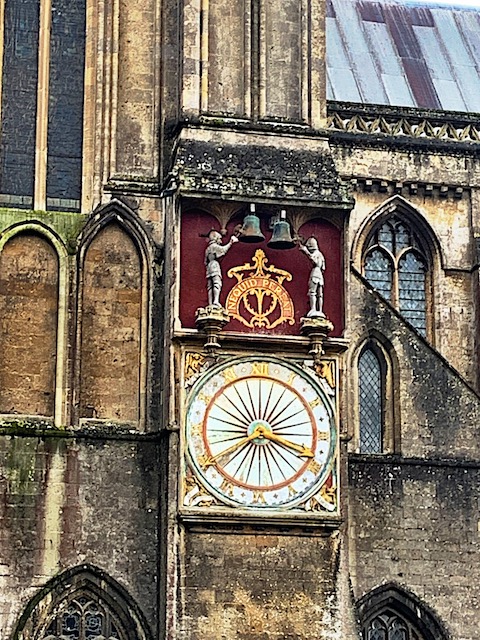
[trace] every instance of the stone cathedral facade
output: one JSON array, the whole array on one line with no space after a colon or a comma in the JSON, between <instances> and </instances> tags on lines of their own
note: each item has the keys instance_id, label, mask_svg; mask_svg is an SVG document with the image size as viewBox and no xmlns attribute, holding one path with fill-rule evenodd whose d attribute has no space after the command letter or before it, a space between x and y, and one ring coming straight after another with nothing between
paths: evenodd
<instances>
[{"instance_id":1,"label":"stone cathedral facade","mask_svg":"<svg viewBox=\"0 0 480 640\"><path fill-rule=\"evenodd\" d=\"M13 640L477 640L480 621L480 379L479 375L480 153L480 11L389 0L0 0L0 638Z\"/></svg>"}]
</instances>

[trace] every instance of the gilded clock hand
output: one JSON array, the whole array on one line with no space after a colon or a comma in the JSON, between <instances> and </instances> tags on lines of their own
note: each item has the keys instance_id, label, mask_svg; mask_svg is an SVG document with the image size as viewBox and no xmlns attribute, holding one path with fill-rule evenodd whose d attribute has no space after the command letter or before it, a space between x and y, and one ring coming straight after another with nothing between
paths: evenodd
<instances>
[{"instance_id":1,"label":"gilded clock hand","mask_svg":"<svg viewBox=\"0 0 480 640\"><path fill-rule=\"evenodd\" d=\"M277 443L283 445L296 451L303 457L313 458L314 454L311 450L304 445L298 445L274 433L269 431L262 426L259 426L256 430L260 436Z\"/></svg>"},{"instance_id":2,"label":"gilded clock hand","mask_svg":"<svg viewBox=\"0 0 480 640\"><path fill-rule=\"evenodd\" d=\"M257 427L251 434L245 437L238 441L234 444L216 455L210 456L203 461L203 465L206 469L206 467L214 465L218 459L223 457L229 454L256 438L260 436L260 427Z\"/></svg>"}]
</instances>

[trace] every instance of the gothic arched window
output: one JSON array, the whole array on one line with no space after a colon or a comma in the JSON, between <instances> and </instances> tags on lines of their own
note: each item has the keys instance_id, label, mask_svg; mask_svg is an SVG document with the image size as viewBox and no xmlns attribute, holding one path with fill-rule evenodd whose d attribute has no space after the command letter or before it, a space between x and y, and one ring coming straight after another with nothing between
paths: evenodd
<instances>
[{"instance_id":1,"label":"gothic arched window","mask_svg":"<svg viewBox=\"0 0 480 640\"><path fill-rule=\"evenodd\" d=\"M442 624L433 611L425 606L422 601L413 594L393 584L387 584L376 588L361 598L357 605L358 614L361 622L362 640L446 640L448 636Z\"/></svg>"},{"instance_id":2,"label":"gothic arched window","mask_svg":"<svg viewBox=\"0 0 480 640\"><path fill-rule=\"evenodd\" d=\"M405 319L417 329L423 336L427 336L427 316L429 261L417 235L408 223L397 215L393 215L376 227L369 239L363 259L364 276L382 296L398 309Z\"/></svg>"},{"instance_id":3,"label":"gothic arched window","mask_svg":"<svg viewBox=\"0 0 480 640\"><path fill-rule=\"evenodd\" d=\"M45 588L34 596L19 619L16 629L12 637L24 640L153 640L146 621L140 609L119 584L98 568L85 565L71 568L50 581Z\"/></svg>"},{"instance_id":4,"label":"gothic arched window","mask_svg":"<svg viewBox=\"0 0 480 640\"><path fill-rule=\"evenodd\" d=\"M359 437L361 453L383 453L384 420L385 414L385 362L378 352L372 345L368 345L361 354L358 361L359 405Z\"/></svg>"},{"instance_id":5,"label":"gothic arched window","mask_svg":"<svg viewBox=\"0 0 480 640\"><path fill-rule=\"evenodd\" d=\"M56 610L45 631L39 636L37 640L127 640L127 636L120 622L113 612L102 602L87 593L81 593L65 602Z\"/></svg>"}]
</instances>

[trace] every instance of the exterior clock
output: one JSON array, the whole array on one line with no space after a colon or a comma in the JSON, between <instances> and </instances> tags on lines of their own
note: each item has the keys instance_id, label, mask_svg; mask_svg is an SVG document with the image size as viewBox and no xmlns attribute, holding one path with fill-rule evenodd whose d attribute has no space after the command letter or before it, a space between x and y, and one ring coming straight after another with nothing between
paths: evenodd
<instances>
[{"instance_id":1,"label":"exterior clock","mask_svg":"<svg viewBox=\"0 0 480 640\"><path fill-rule=\"evenodd\" d=\"M215 367L199 380L193 389L187 406L186 429L188 457L197 478L207 491L221 501L233 506L260 509L279 509L296 506L305 501L319 490L330 472L335 457L336 437L334 410L326 394L313 377L296 365L271 358L230 360Z\"/></svg>"}]
</instances>

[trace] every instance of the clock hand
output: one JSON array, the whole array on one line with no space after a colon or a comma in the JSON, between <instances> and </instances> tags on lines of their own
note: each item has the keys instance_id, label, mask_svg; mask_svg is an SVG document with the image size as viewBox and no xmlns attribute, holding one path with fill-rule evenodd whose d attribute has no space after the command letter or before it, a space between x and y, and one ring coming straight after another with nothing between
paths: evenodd
<instances>
[{"instance_id":1,"label":"clock hand","mask_svg":"<svg viewBox=\"0 0 480 640\"><path fill-rule=\"evenodd\" d=\"M260 436L260 426L249 435L243 438L242 439L223 451L215 455L211 456L205 459L203 465L205 468L212 465L216 463L217 459L225 456L229 454L256 438Z\"/></svg>"},{"instance_id":2,"label":"clock hand","mask_svg":"<svg viewBox=\"0 0 480 640\"><path fill-rule=\"evenodd\" d=\"M311 450L304 445L298 445L274 433L269 431L260 425L257 430L260 436L277 443L283 445L296 451L303 457L313 458L314 454Z\"/></svg>"}]
</instances>

